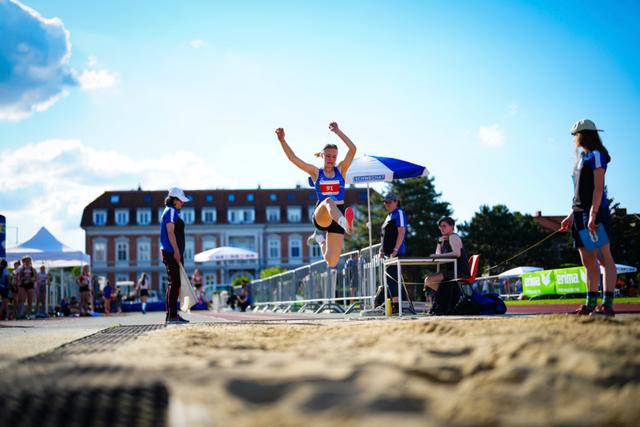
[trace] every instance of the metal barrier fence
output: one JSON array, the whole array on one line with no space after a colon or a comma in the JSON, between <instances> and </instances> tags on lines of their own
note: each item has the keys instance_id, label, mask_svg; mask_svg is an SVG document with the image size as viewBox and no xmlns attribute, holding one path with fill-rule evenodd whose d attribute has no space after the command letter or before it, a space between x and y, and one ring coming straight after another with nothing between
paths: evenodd
<instances>
[{"instance_id":1,"label":"metal barrier fence","mask_svg":"<svg viewBox=\"0 0 640 427\"><path fill-rule=\"evenodd\" d=\"M326 311L348 313L358 307L372 307L377 287L383 283L382 262L378 255L380 244L357 251L353 251L342 254L336 268L329 268L324 260L264 279L251 281L251 288L254 310L261 311L278 311L321 312Z\"/></svg>"}]
</instances>

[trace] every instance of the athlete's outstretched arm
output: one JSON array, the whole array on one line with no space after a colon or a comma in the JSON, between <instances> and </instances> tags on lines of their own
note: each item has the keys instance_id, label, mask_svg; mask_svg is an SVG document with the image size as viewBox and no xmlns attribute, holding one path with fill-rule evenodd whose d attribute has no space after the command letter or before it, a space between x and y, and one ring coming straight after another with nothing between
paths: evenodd
<instances>
[{"instance_id":1,"label":"athlete's outstretched arm","mask_svg":"<svg viewBox=\"0 0 640 427\"><path fill-rule=\"evenodd\" d=\"M288 144L285 139L285 133L283 128L278 128L275 132L281 145L284 152L289 160L299 168L310 175L314 181L317 179L317 168L313 165L305 162L298 158Z\"/></svg>"},{"instance_id":2,"label":"athlete's outstretched arm","mask_svg":"<svg viewBox=\"0 0 640 427\"><path fill-rule=\"evenodd\" d=\"M346 155L344 160L338 165L338 167L342 175L345 176L347 171L351 164L355 156L356 152L356 147L355 145L346 134L343 133L336 122L331 122L329 125L329 129L333 132L347 145L348 149L347 155Z\"/></svg>"}]
</instances>

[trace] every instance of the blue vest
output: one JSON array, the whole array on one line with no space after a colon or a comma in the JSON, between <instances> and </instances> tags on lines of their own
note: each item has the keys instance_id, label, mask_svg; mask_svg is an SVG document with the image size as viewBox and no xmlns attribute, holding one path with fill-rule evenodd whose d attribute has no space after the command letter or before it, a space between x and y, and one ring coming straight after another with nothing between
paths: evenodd
<instances>
[{"instance_id":1,"label":"blue vest","mask_svg":"<svg viewBox=\"0 0 640 427\"><path fill-rule=\"evenodd\" d=\"M340 172L338 167L334 167L334 177L328 178L324 173L324 169L319 169L318 178L315 183L315 187L318 200L319 203L329 198L337 202L344 202L344 195L345 181Z\"/></svg>"}]
</instances>

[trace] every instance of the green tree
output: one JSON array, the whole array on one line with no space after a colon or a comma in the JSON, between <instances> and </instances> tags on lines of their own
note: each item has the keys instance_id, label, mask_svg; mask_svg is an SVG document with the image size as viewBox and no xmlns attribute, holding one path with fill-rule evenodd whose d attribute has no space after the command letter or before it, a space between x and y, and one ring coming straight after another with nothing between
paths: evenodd
<instances>
[{"instance_id":1,"label":"green tree","mask_svg":"<svg viewBox=\"0 0 640 427\"><path fill-rule=\"evenodd\" d=\"M441 199L441 193L437 192L434 183L434 177L422 177L413 179L397 180L387 184L384 192L393 191L398 197L400 201L400 206L406 213L408 222L406 242L407 254L416 255L425 255L433 252L436 245L436 241L440 235L437 224L439 217L452 215L452 211L449 203ZM380 234L382 225L387 215L382 202L382 195L371 191L371 215L373 244L380 243ZM368 246L367 215L366 206L357 210L358 220L352 239L347 239L348 249L358 249Z\"/></svg>"},{"instance_id":2,"label":"green tree","mask_svg":"<svg viewBox=\"0 0 640 427\"><path fill-rule=\"evenodd\" d=\"M288 271L287 269L280 267L270 267L262 270L260 274L260 278L263 279L282 273Z\"/></svg>"},{"instance_id":3,"label":"green tree","mask_svg":"<svg viewBox=\"0 0 640 427\"><path fill-rule=\"evenodd\" d=\"M251 282L251 279L247 276L239 276L235 278L234 278L232 282L232 287L238 286L242 284L243 283L247 283L247 284Z\"/></svg>"},{"instance_id":4,"label":"green tree","mask_svg":"<svg viewBox=\"0 0 640 427\"><path fill-rule=\"evenodd\" d=\"M458 227L464 240L464 244L469 252L480 255L480 271L485 271L490 266L494 266L507 260L528 247L540 241L549 234L542 230L531 215L512 212L504 205L498 205L491 207L483 205L470 221L462 224ZM545 268L554 266L555 252L551 239L550 239L488 273L496 274L519 265L533 265Z\"/></svg>"}]
</instances>

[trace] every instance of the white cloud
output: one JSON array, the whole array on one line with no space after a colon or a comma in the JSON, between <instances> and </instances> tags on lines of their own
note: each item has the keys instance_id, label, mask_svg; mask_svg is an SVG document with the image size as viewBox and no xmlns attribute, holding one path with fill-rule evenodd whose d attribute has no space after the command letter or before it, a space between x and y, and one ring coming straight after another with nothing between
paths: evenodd
<instances>
[{"instance_id":1,"label":"white cloud","mask_svg":"<svg viewBox=\"0 0 640 427\"><path fill-rule=\"evenodd\" d=\"M11 120L19 120L29 116L34 112L46 110L65 94L66 88L77 84L74 72L68 65L71 54L70 35L59 18L46 19L34 10L14 0L0 2L0 57L3 61L2 67L5 71L0 74L0 91L3 95L0 99L0 119Z\"/></svg>"},{"instance_id":2,"label":"white cloud","mask_svg":"<svg viewBox=\"0 0 640 427\"><path fill-rule=\"evenodd\" d=\"M79 226L82 213L85 206L105 191L134 189L139 185L148 190L167 189L172 186L178 186L189 190L207 188L233 187L237 185L234 181L223 178L206 164L203 158L192 152L183 150L140 159L136 159L114 150L102 150L87 146L81 140L49 140L34 144L30 144L18 149L1 151L3 166L0 170L0 199L2 203L2 212L13 226L18 225L21 230L37 230L42 224L73 246L82 248L82 232ZM21 231L21 240L28 238L27 233Z\"/></svg>"},{"instance_id":3,"label":"white cloud","mask_svg":"<svg viewBox=\"0 0 640 427\"><path fill-rule=\"evenodd\" d=\"M497 148L502 147L504 144L505 136L504 132L500 129L498 124L494 124L486 127L480 127L477 133L478 138L482 144L488 147Z\"/></svg>"},{"instance_id":4,"label":"white cloud","mask_svg":"<svg viewBox=\"0 0 640 427\"><path fill-rule=\"evenodd\" d=\"M119 83L119 74L105 69L101 69L97 70L85 70L78 76L78 80L82 89L88 91L113 87Z\"/></svg>"},{"instance_id":5,"label":"white cloud","mask_svg":"<svg viewBox=\"0 0 640 427\"><path fill-rule=\"evenodd\" d=\"M519 110L518 105L516 104L509 104L507 107L506 118L507 116L509 118L514 117L518 114Z\"/></svg>"},{"instance_id":6,"label":"white cloud","mask_svg":"<svg viewBox=\"0 0 640 427\"><path fill-rule=\"evenodd\" d=\"M199 48L203 47L205 45L205 41L201 39L194 39L189 42L190 46L196 49Z\"/></svg>"},{"instance_id":7,"label":"white cloud","mask_svg":"<svg viewBox=\"0 0 640 427\"><path fill-rule=\"evenodd\" d=\"M93 55L89 55L88 59L87 60L87 66L91 68L92 68L96 67L98 63L97 61L97 57Z\"/></svg>"}]
</instances>

